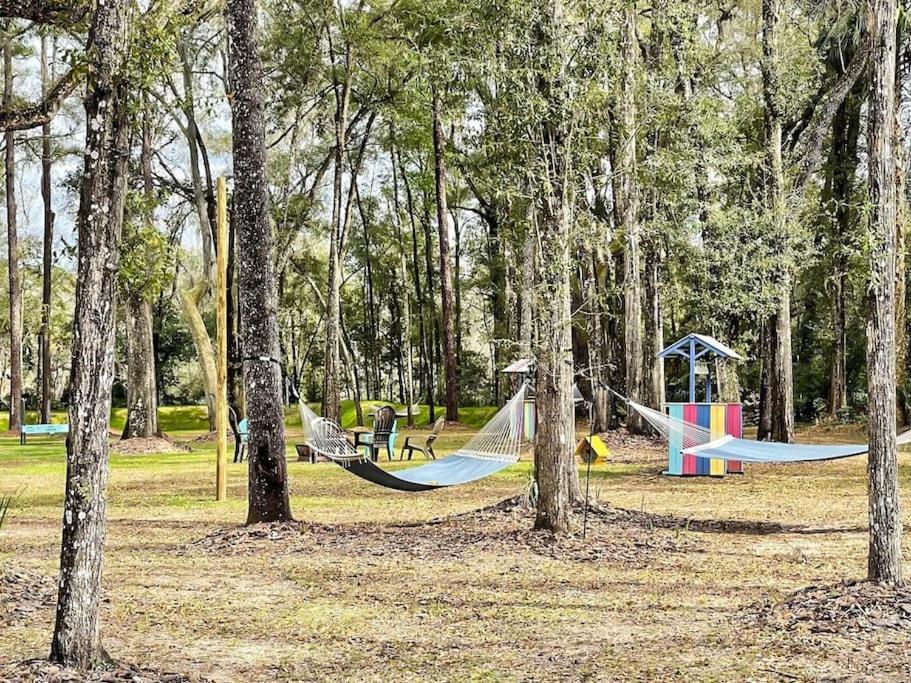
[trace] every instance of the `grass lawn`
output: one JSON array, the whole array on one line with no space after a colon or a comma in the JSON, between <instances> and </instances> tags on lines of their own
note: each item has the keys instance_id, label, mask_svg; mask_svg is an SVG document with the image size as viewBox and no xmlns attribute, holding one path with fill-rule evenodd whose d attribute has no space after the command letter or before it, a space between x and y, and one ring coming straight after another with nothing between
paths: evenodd
<instances>
[{"instance_id":1,"label":"grass lawn","mask_svg":"<svg viewBox=\"0 0 911 683\"><path fill-rule=\"evenodd\" d=\"M806 586L831 584L865 575L866 535L865 458L806 465L747 466L747 474L718 480L662 478L662 450L646 441L609 436L614 460L592 467L591 491L601 502L633 512L591 515L587 538L555 539L531 532L532 516L520 507L472 513L528 490L532 464L526 459L489 479L455 489L419 494L396 493L362 482L335 465L296 462L292 444L300 432L291 425L288 452L293 510L302 527L244 531L246 464L229 466L229 502L214 503L214 444L191 440L203 426L200 415L165 410L161 418L171 436L191 442L192 453L111 456L102 642L115 657L147 667L227 681L394 680L510 681L615 680L656 681L911 680L911 632L892 629L862 629L857 633L819 633L803 625L756 618L763 608ZM0 537L0 575L17 573L20 583L0 582L0 673L5 663L48 655L65 470L63 442L44 439L21 448L13 438L0 439L0 492L17 494ZM911 527L911 454L900 456L905 524ZM811 441L857 440L858 433L842 428L807 432L801 438ZM472 434L468 428L444 431L439 450L453 450ZM702 520L751 524L701 524Z\"/></svg>"}]
</instances>

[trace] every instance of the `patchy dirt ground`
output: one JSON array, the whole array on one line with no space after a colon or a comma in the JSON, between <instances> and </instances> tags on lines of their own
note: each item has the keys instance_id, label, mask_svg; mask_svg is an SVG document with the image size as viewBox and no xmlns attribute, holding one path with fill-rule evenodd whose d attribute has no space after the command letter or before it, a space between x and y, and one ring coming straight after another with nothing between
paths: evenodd
<instances>
[{"instance_id":1,"label":"patchy dirt ground","mask_svg":"<svg viewBox=\"0 0 911 683\"><path fill-rule=\"evenodd\" d=\"M106 649L125 664L119 674L99 672L94 680L332 681L735 681L911 681L911 635L906 616L907 594L843 580L863 577L866 551L865 459L811 465L755 466L744 476L720 480L662 478L663 452L659 444L609 435L614 461L592 467L591 492L600 507L589 514L584 540L580 513L575 534L559 539L532 531L533 513L522 503L531 472L527 461L477 484L424 494L401 494L366 484L333 465L300 463L288 448L294 524L243 528L246 465L229 465L229 502L213 502L213 447L197 441L192 452L112 457L102 634ZM50 640L64 471L63 445L40 451L0 447L0 487L18 495L0 537L0 680L69 680L33 661L46 655ZM901 472L906 522L911 527L911 456L902 455ZM441 437L441 450L453 449L468 437L454 428Z\"/></svg>"}]
</instances>

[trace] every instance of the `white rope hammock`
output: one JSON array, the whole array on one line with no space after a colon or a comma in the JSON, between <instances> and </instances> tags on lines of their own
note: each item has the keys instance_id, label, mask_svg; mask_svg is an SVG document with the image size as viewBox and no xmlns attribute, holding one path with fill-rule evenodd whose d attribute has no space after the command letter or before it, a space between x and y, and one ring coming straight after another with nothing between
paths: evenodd
<instances>
[{"instance_id":1,"label":"white rope hammock","mask_svg":"<svg viewBox=\"0 0 911 683\"><path fill-rule=\"evenodd\" d=\"M453 454L478 459L514 462L519 459L523 436L524 399L528 385L524 385L468 442ZM331 420L318 416L302 399L299 405L305 441L316 453L341 464L368 460L367 451L357 450L349 440L347 432Z\"/></svg>"}]
</instances>

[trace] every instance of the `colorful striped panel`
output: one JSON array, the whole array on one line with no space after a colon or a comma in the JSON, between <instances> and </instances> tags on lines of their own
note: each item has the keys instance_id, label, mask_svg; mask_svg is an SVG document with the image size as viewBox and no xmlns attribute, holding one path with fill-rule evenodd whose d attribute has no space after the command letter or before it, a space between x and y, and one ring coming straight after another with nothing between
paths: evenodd
<instances>
[{"instance_id":1,"label":"colorful striped panel","mask_svg":"<svg viewBox=\"0 0 911 683\"><path fill-rule=\"evenodd\" d=\"M710 407L710 435L713 440L721 437L725 435L726 414L726 404L712 404ZM712 476L723 477L725 473L725 460L718 458L711 458L709 461L709 474Z\"/></svg>"},{"instance_id":2,"label":"colorful striped panel","mask_svg":"<svg viewBox=\"0 0 911 683\"><path fill-rule=\"evenodd\" d=\"M675 422L671 422L672 427L669 434L668 445L668 468L666 474L677 476L683 475L683 457L682 453L683 443L683 431L682 427L674 427ZM668 416L673 420L679 421L683 419L683 406L679 404L667 405Z\"/></svg>"},{"instance_id":3,"label":"colorful striped panel","mask_svg":"<svg viewBox=\"0 0 911 683\"><path fill-rule=\"evenodd\" d=\"M697 424L702 427L707 428L711 428L711 405L707 404L699 404L697 407ZM696 468L698 476L708 476L710 473L710 458L697 457Z\"/></svg>"},{"instance_id":4,"label":"colorful striped panel","mask_svg":"<svg viewBox=\"0 0 911 683\"><path fill-rule=\"evenodd\" d=\"M528 441L534 441L536 429L536 417L535 402L532 400L527 400L524 402L523 425L523 430L524 438Z\"/></svg>"},{"instance_id":5,"label":"colorful striped panel","mask_svg":"<svg viewBox=\"0 0 911 683\"><path fill-rule=\"evenodd\" d=\"M682 465L683 475L698 475L697 457L693 455L688 455L684 454L682 458ZM683 421L692 424L698 424L698 413L696 404L685 404L683 407ZM685 438L685 448L694 444L692 438L688 439Z\"/></svg>"},{"instance_id":6,"label":"colorful striped panel","mask_svg":"<svg viewBox=\"0 0 911 683\"><path fill-rule=\"evenodd\" d=\"M726 415L725 428L726 434L731 435L737 438L742 438L743 434L742 421L742 404L728 404L726 407ZM744 473L743 464L741 461L728 460L727 465L727 469L728 473L740 474Z\"/></svg>"}]
</instances>

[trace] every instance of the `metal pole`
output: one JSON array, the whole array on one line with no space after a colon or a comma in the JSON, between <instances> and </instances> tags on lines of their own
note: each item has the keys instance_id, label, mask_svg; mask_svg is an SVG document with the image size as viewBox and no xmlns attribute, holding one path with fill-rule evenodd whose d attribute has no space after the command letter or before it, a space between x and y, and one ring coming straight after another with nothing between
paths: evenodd
<instances>
[{"instance_id":1,"label":"metal pole","mask_svg":"<svg viewBox=\"0 0 911 683\"><path fill-rule=\"evenodd\" d=\"M227 292L227 198L225 178L218 177L216 187L216 297L217 317L216 321L217 335L216 382L215 410L216 416L216 500L221 501L226 500L227 470Z\"/></svg>"}]
</instances>

